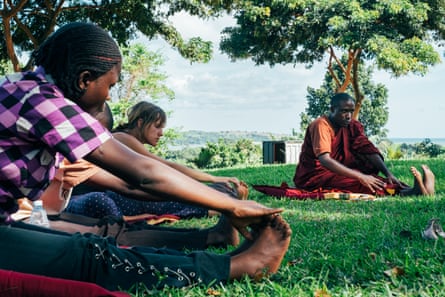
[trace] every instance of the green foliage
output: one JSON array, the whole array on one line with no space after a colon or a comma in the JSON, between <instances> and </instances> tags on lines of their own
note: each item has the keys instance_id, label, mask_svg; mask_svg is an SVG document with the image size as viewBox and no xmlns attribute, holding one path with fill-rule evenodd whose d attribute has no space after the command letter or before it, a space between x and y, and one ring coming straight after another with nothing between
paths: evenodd
<instances>
[{"instance_id":1,"label":"green foliage","mask_svg":"<svg viewBox=\"0 0 445 297\"><path fill-rule=\"evenodd\" d=\"M173 142L179 137L179 132L172 128L168 128L163 131L163 135L161 139L159 141L156 147L154 147L147 145L147 149L158 156L162 157L163 158L167 158L170 154L168 150L169 145Z\"/></svg>"},{"instance_id":2,"label":"green foliage","mask_svg":"<svg viewBox=\"0 0 445 297\"><path fill-rule=\"evenodd\" d=\"M191 161L193 163L199 168L205 168L207 169L232 167L242 165L248 166L260 164L262 159L261 152L261 148L259 145L255 145L251 140L243 139L234 142L229 142L223 139L219 139L217 143L212 143L208 142L206 146L201 149L197 158Z\"/></svg>"},{"instance_id":3,"label":"green foliage","mask_svg":"<svg viewBox=\"0 0 445 297\"><path fill-rule=\"evenodd\" d=\"M388 140L382 140L378 145L378 147L380 151L386 160L395 160L402 159L405 155L401 148L401 146L397 144L395 144Z\"/></svg>"},{"instance_id":4,"label":"green foliage","mask_svg":"<svg viewBox=\"0 0 445 297\"><path fill-rule=\"evenodd\" d=\"M366 90L361 90L362 82L359 77L359 67L367 62L389 72L396 77L411 73L425 75L429 67L440 62L440 56L433 45L444 41L444 21L445 13L443 0L426 0L422 1L402 0L395 1L339 0L328 1L310 0L295 0L285 1L241 0L234 3L236 26L224 28L220 47L232 60L243 59L251 59L257 64L304 64L308 67L324 59L328 55L327 68L335 80L335 91L344 91L351 86L357 103L353 118L357 119ZM339 66L343 75L342 80L332 69L333 65ZM347 63L341 63L341 56L347 56ZM372 121L379 121L381 126L387 119L376 119Z\"/></svg>"},{"instance_id":5,"label":"green foliage","mask_svg":"<svg viewBox=\"0 0 445 297\"><path fill-rule=\"evenodd\" d=\"M145 47L140 44L134 44L122 49L124 60L121 74L122 78L113 89L114 94L118 101L109 103L111 108L116 126L127 121L127 110L139 101L145 100L150 101L156 104L160 99L174 100L174 93L165 83L167 76L160 69L164 62L164 60L160 53L148 51ZM147 149L162 157L166 157L168 145L174 141L178 136L178 132L173 129L166 129L163 136L156 147L147 146Z\"/></svg>"},{"instance_id":6,"label":"green foliage","mask_svg":"<svg viewBox=\"0 0 445 297\"><path fill-rule=\"evenodd\" d=\"M371 79L372 75L372 66L360 67L359 75L364 95L364 99L361 103L361 111L359 119L365 127L365 132L368 136L385 137L387 131L383 128L388 119L387 96L387 89L381 84L374 84ZM330 98L336 93L336 86L331 75L327 73L320 88L316 89L309 87L307 89L308 93L307 97L308 105L304 113L300 113L300 128L303 136L306 129L310 122L321 115L329 113L330 107ZM342 74L336 67L333 71L338 71L338 75L341 79ZM348 88L347 92L352 93L352 89Z\"/></svg>"},{"instance_id":7,"label":"green foliage","mask_svg":"<svg viewBox=\"0 0 445 297\"><path fill-rule=\"evenodd\" d=\"M12 65L9 61L5 60L1 61L0 62L0 75L2 76L6 74L11 73L13 69L12 70Z\"/></svg>"},{"instance_id":8,"label":"green foliage","mask_svg":"<svg viewBox=\"0 0 445 297\"><path fill-rule=\"evenodd\" d=\"M165 159L167 159L176 163L182 164L189 167L193 168L197 168L196 164L191 161L197 158L200 152L201 148L199 147L185 147L181 149L172 149L168 150Z\"/></svg>"},{"instance_id":9,"label":"green foliage","mask_svg":"<svg viewBox=\"0 0 445 297\"><path fill-rule=\"evenodd\" d=\"M235 143L239 140L241 144L247 140L247 139L255 144L260 144L264 141L268 141L277 139L282 140L293 140L297 137L293 137L286 134L274 134L262 132L240 131L225 131L213 132L192 130L190 131L181 131L178 136L171 145L168 154L166 158L185 165L196 168L198 166L193 162L197 160L202 147L205 147L209 143L217 143L221 138L228 143ZM254 158L260 158L259 163L262 159L261 152Z\"/></svg>"},{"instance_id":10,"label":"green foliage","mask_svg":"<svg viewBox=\"0 0 445 297\"><path fill-rule=\"evenodd\" d=\"M304 63L309 66L322 59L329 47L346 50L360 48L365 52L362 58L370 61L375 59L378 65L396 75L406 74L410 71L424 73L425 65L433 65L439 62L439 56L430 45L431 39L442 40L444 31L443 20L445 13L443 9L443 1L378 1L374 2L345 0L325 1L310 0L304 1L274 1L246 0L235 2L235 10L236 26L227 28L223 31L224 35L220 46L232 59L249 58L259 64L288 64ZM411 64L401 72L400 63ZM434 7L440 8L433 12Z\"/></svg>"},{"instance_id":11,"label":"green foliage","mask_svg":"<svg viewBox=\"0 0 445 297\"><path fill-rule=\"evenodd\" d=\"M160 70L165 61L161 54L157 52L148 51L143 45L136 43L122 49L124 60L121 76L122 78L113 89L113 97L118 98L118 101L112 103L112 111L117 125L126 120L126 113L129 107L142 100L150 101L156 104L161 99L174 100L174 93L165 83L168 76Z\"/></svg>"},{"instance_id":12,"label":"green foliage","mask_svg":"<svg viewBox=\"0 0 445 297\"><path fill-rule=\"evenodd\" d=\"M385 69L390 66L394 76L397 77L411 73L422 75L426 74L429 67L438 63L438 56L431 44L425 44L420 38L415 37L399 42L391 40L383 36L377 36L369 41L369 48L376 53L376 60L378 68Z\"/></svg>"},{"instance_id":13,"label":"green foliage","mask_svg":"<svg viewBox=\"0 0 445 297\"><path fill-rule=\"evenodd\" d=\"M400 150L400 146L392 146L388 148L387 153L387 158L390 160L395 160L402 159L404 155L401 149Z\"/></svg>"},{"instance_id":14,"label":"green foliage","mask_svg":"<svg viewBox=\"0 0 445 297\"><path fill-rule=\"evenodd\" d=\"M409 144L405 143L399 144L393 144L389 139L384 139L377 144L378 147L386 159L393 160L401 159L405 159L415 160L413 159L444 158L445 156L445 149L442 145L433 143L428 137L419 143Z\"/></svg>"},{"instance_id":15,"label":"green foliage","mask_svg":"<svg viewBox=\"0 0 445 297\"><path fill-rule=\"evenodd\" d=\"M438 144L433 143L430 138L425 138L421 143L411 144L405 144L405 143L400 146L402 151L408 154L410 154L418 158L420 157L433 158L440 157L443 153L444 155L445 151L444 147Z\"/></svg>"},{"instance_id":16,"label":"green foliage","mask_svg":"<svg viewBox=\"0 0 445 297\"><path fill-rule=\"evenodd\" d=\"M23 53L35 49L51 33L58 27L70 22L81 21L93 22L110 31L119 44L126 45L141 33L149 39L161 37L181 54L185 58L193 62L208 62L212 55L212 42L202 40L200 37L193 37L189 40L184 40L176 28L172 26L169 18L179 12L184 12L203 18L215 17L231 5L201 1L181 0L177 1L113 0L100 1L56 0L46 3L39 0L30 0L28 1L6 1L0 7L0 17L2 21L0 32L5 38L0 39L0 60L9 59L13 64L15 69L20 70L17 57ZM7 48L12 49L8 53Z\"/></svg>"},{"instance_id":17,"label":"green foliage","mask_svg":"<svg viewBox=\"0 0 445 297\"><path fill-rule=\"evenodd\" d=\"M424 140L416 147L416 153L420 154L424 154L429 157L432 158L438 157L441 154L445 152L445 150L439 145L432 143L430 139L428 138Z\"/></svg>"},{"instance_id":18,"label":"green foliage","mask_svg":"<svg viewBox=\"0 0 445 297\"><path fill-rule=\"evenodd\" d=\"M192 38L181 47L179 51L182 56L187 58L190 62L202 62L206 63L210 61L213 53L212 47L212 43L209 41L205 41L198 37L194 37L196 38Z\"/></svg>"},{"instance_id":19,"label":"green foliage","mask_svg":"<svg viewBox=\"0 0 445 297\"><path fill-rule=\"evenodd\" d=\"M170 100L174 99L174 92L165 85L165 80L167 79L167 75L161 71L161 67L164 65L165 61L161 53L148 51L143 44L136 43L121 49L125 58L121 75L122 76L120 84L125 84L125 87L120 94L119 98L145 97L149 96L151 99L156 101L160 98L164 97Z\"/></svg>"}]
</instances>

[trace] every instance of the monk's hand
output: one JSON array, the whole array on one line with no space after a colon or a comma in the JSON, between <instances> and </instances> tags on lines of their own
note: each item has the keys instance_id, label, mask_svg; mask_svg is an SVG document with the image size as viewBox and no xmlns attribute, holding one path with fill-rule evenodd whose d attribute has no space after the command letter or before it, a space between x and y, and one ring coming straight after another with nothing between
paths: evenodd
<instances>
[{"instance_id":1,"label":"monk's hand","mask_svg":"<svg viewBox=\"0 0 445 297\"><path fill-rule=\"evenodd\" d=\"M248 227L252 225L257 225L266 220L271 216L282 212L284 209L274 208L270 208L251 200L237 200L238 205L232 212L224 214L230 219L232 225L239 231L241 235L245 237L246 239L253 240L253 237Z\"/></svg>"},{"instance_id":2,"label":"monk's hand","mask_svg":"<svg viewBox=\"0 0 445 297\"><path fill-rule=\"evenodd\" d=\"M377 190L382 190L384 189L386 185L385 182L380 179L379 179L374 176L370 175L362 174L359 179L360 183L371 190L374 194Z\"/></svg>"},{"instance_id":3,"label":"monk's hand","mask_svg":"<svg viewBox=\"0 0 445 297\"><path fill-rule=\"evenodd\" d=\"M399 180L391 173L390 172L387 176L388 182L390 184L395 184L399 186L403 186L403 183Z\"/></svg>"}]
</instances>

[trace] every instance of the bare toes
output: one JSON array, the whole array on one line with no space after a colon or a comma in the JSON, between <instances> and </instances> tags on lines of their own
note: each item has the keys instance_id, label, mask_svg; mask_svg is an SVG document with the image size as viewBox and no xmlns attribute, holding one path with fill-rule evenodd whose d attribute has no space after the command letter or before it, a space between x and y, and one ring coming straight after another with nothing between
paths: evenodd
<instances>
[{"instance_id":1,"label":"bare toes","mask_svg":"<svg viewBox=\"0 0 445 297\"><path fill-rule=\"evenodd\" d=\"M416 167L412 166L411 165L410 170L411 172L414 177L414 188L417 192L418 194L427 195L428 195L428 192L423 181L421 173L418 171Z\"/></svg>"},{"instance_id":2,"label":"bare toes","mask_svg":"<svg viewBox=\"0 0 445 297\"><path fill-rule=\"evenodd\" d=\"M421 166L424 173L423 183L424 183L428 194L430 195L434 195L435 191L435 178L434 174L429 167L425 164L421 165Z\"/></svg>"}]
</instances>

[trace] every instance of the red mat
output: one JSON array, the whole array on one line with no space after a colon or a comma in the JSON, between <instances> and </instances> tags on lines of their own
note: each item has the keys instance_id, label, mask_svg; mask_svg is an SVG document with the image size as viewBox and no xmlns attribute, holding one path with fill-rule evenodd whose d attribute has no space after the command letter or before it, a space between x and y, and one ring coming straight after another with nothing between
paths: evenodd
<instances>
[{"instance_id":1,"label":"red mat","mask_svg":"<svg viewBox=\"0 0 445 297\"><path fill-rule=\"evenodd\" d=\"M313 191L309 191L291 187L286 183L284 181L281 186L261 185L252 185L253 188L258 191L273 197L287 197L291 199L302 200L312 199L317 200L333 199L338 200L374 200L376 197L372 195L359 193L354 193L336 189L317 189Z\"/></svg>"},{"instance_id":2,"label":"red mat","mask_svg":"<svg viewBox=\"0 0 445 297\"><path fill-rule=\"evenodd\" d=\"M42 276L5 270L0 270L0 296L3 297L130 297L128 293L113 291L109 291L93 283L62 279Z\"/></svg>"}]
</instances>

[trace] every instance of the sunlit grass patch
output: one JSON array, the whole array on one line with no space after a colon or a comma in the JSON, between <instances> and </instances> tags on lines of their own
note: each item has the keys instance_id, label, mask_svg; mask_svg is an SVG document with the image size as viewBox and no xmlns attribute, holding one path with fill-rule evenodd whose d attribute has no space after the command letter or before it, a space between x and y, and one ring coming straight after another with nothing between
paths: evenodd
<instances>
[{"instance_id":1,"label":"sunlit grass patch","mask_svg":"<svg viewBox=\"0 0 445 297\"><path fill-rule=\"evenodd\" d=\"M355 202L327 200L323 201L311 200L302 201L285 198L278 199L265 195L250 188L249 198L273 207L284 208L282 215L290 224L293 232L290 247L277 274L259 282L246 279L210 287L197 287L182 289L167 289L156 291L137 292L134 296L212 296L309 296L314 297L343 296L445 296L445 239L440 237L438 241L422 239L421 233L430 218L437 218L445 225L445 163L441 160L426 160L422 161L394 161L388 163L394 174L408 184L414 183L408 168L413 165L419 168L422 163L427 163L436 175L436 195L432 197L391 197L375 201L361 201ZM236 176L250 185L255 184L279 185L283 180L291 184L296 165L269 165L263 167L215 170L210 172L215 175ZM208 227L217 223L217 218L178 221L173 226ZM213 250L221 254L225 250Z\"/></svg>"}]
</instances>

